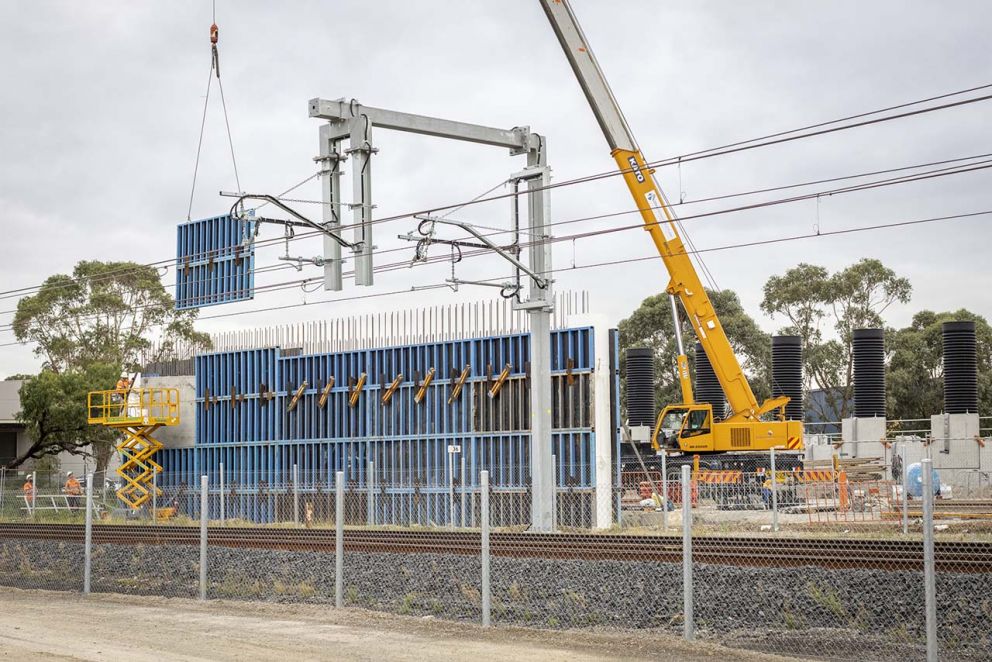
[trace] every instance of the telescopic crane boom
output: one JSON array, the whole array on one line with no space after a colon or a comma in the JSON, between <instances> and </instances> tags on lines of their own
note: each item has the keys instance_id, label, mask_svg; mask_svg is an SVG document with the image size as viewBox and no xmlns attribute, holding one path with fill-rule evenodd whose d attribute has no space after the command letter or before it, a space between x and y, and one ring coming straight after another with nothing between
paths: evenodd
<instances>
[{"instance_id":1,"label":"telescopic crane boom","mask_svg":"<svg viewBox=\"0 0 992 662\"><path fill-rule=\"evenodd\" d=\"M670 277L666 290L678 298L708 358L728 400L732 413L720 422L714 418L711 404L693 404L684 354L681 346L678 369L685 402L667 406L659 418L654 441L657 449L659 430L672 430L670 445L689 452L715 452L735 450L760 450L776 447L796 449L802 445L801 421L784 421L784 407L789 398L782 396L758 403L679 234L676 219L654 177L591 50L567 0L540 0L557 37L612 151L615 160ZM779 420L764 421L762 417L777 411Z\"/></svg>"}]
</instances>

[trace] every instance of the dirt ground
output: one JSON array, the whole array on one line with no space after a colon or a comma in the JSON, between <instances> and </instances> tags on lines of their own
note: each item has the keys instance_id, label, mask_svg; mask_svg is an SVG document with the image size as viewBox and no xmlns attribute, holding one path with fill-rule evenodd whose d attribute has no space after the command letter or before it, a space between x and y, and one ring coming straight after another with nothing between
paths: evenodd
<instances>
[{"instance_id":1,"label":"dirt ground","mask_svg":"<svg viewBox=\"0 0 992 662\"><path fill-rule=\"evenodd\" d=\"M136 599L118 595L94 595L87 597L77 594L4 588L0 597L0 660L126 660L130 662L176 660L462 660L505 662L509 660L559 661L626 660L781 660L785 658L733 650L707 644L689 644L678 638L652 633L549 632L514 628L483 629L477 626L419 618L388 615L363 610L216 601L205 603L190 600L144 597Z\"/></svg>"}]
</instances>

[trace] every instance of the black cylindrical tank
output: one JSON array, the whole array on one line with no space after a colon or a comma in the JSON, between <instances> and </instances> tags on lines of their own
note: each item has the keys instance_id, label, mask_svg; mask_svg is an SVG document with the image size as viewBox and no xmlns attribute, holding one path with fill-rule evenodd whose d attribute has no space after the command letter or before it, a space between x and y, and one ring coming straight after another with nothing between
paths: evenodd
<instances>
[{"instance_id":1,"label":"black cylindrical tank","mask_svg":"<svg viewBox=\"0 0 992 662\"><path fill-rule=\"evenodd\" d=\"M772 391L773 396L788 396L790 400L786 407L785 415L787 420L795 420L800 421L804 420L803 391L803 371L802 342L800 336L773 336L772 341L772 372L773 376Z\"/></svg>"},{"instance_id":2,"label":"black cylindrical tank","mask_svg":"<svg viewBox=\"0 0 992 662\"><path fill-rule=\"evenodd\" d=\"M723 418L726 408L725 397L721 386L701 344L697 342L695 346L695 366L694 399L696 403L709 403L713 406L714 416L718 419Z\"/></svg>"},{"instance_id":3,"label":"black cylindrical tank","mask_svg":"<svg viewBox=\"0 0 992 662\"><path fill-rule=\"evenodd\" d=\"M951 414L968 413L978 413L978 382L976 336L975 323L971 321L945 322L942 326L944 397L944 411Z\"/></svg>"},{"instance_id":4,"label":"black cylindrical tank","mask_svg":"<svg viewBox=\"0 0 992 662\"><path fill-rule=\"evenodd\" d=\"M653 426L656 421L656 412L654 392L654 384L655 380L653 351L649 348L631 348L626 351L626 396L628 424L632 426L644 425Z\"/></svg>"},{"instance_id":5,"label":"black cylindrical tank","mask_svg":"<svg viewBox=\"0 0 992 662\"><path fill-rule=\"evenodd\" d=\"M886 401L884 355L884 329L856 329L853 333L854 381L854 417L884 417L886 413Z\"/></svg>"}]
</instances>

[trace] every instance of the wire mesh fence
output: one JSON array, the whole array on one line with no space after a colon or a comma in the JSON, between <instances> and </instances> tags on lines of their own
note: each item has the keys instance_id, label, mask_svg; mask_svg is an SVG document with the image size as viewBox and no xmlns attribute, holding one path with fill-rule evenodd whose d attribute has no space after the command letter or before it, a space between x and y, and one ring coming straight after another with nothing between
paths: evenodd
<instances>
[{"instance_id":1,"label":"wire mesh fence","mask_svg":"<svg viewBox=\"0 0 992 662\"><path fill-rule=\"evenodd\" d=\"M832 481L790 470L716 473L679 467L669 475L621 481L610 495L614 526L593 531L599 504L593 491L559 476L552 531L530 531L531 492L482 474L464 481L427 481L399 472L368 471L362 480L349 480L344 472L305 481L291 467L283 480L271 474L223 474L190 485L167 475L157 477L155 496L137 510L116 503L114 482L79 477L93 495L76 504L65 476L34 476L31 493L24 475L5 479L0 506L0 585L30 588L238 600L248 609L259 603L313 603L473 622L555 629L576 628L644 629L676 633L739 648L819 659L925 659L930 643L942 659L987 660L992 652L988 620L992 613L992 528L976 516L983 507L971 499L973 519L958 519L963 502L927 497L941 488L906 495L896 481ZM836 518L811 519L812 506ZM859 498L865 493L885 502L869 506ZM43 509L54 497L58 508ZM903 506L909 520L903 534Z\"/></svg>"}]
</instances>

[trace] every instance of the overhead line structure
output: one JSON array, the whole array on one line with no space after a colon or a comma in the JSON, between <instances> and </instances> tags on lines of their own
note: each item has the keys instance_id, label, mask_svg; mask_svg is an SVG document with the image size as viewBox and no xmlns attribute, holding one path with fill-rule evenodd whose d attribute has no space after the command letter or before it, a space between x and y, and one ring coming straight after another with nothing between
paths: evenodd
<instances>
[{"instance_id":1,"label":"overhead line structure","mask_svg":"<svg viewBox=\"0 0 992 662\"><path fill-rule=\"evenodd\" d=\"M858 227L773 238L700 249L693 252L713 252L825 237L924 224L978 217L992 214L992 209L981 211ZM198 319L214 319L239 316L316 305L378 298L411 293L409 287L399 290L306 302L205 316ZM635 258L626 258L578 266L561 267L539 273L544 275L656 260L656 256L646 256ZM419 286L415 286L418 291L427 290L445 289L450 286L444 282ZM2 343L0 347L4 347L29 344L34 341ZM503 277L484 279L495 282L503 279Z\"/></svg>"},{"instance_id":2,"label":"overhead line structure","mask_svg":"<svg viewBox=\"0 0 992 662\"><path fill-rule=\"evenodd\" d=\"M826 126L853 119L872 115L985 89L992 88L991 83L898 105L853 115L792 130L779 132L756 138L739 141L650 162L649 167L666 167L689 161L720 156L741 151L740 146L813 128ZM446 205L441 205L373 220L372 223L383 223L412 217L418 214L434 213L507 198L515 195L511 193L474 199ZM901 114L879 118L871 121L831 128L830 132L838 131L960 106L991 99L992 95L986 95ZM612 170L548 184L545 188L554 189L625 174L622 170ZM40 284L0 292L0 299L23 296L40 289ZM175 260L174 256L140 265L145 266L171 265ZM790 137L789 141L822 135L823 131ZM748 149L779 144L785 141L778 140L751 145ZM285 239L281 237L270 240L260 240L256 246L278 243ZM319 175L319 171L287 190L291 191ZM325 204L321 201L293 200L302 203ZM317 233L303 233L294 239L317 235ZM352 226L341 225L341 229ZM282 194L274 197L281 198Z\"/></svg>"},{"instance_id":3,"label":"overhead line structure","mask_svg":"<svg viewBox=\"0 0 992 662\"><path fill-rule=\"evenodd\" d=\"M981 211L873 225L822 232L818 232L731 244L709 248L697 249L697 252L712 252L824 237L893 228L970 218L992 214L991 209ZM282 310L326 303L336 303L404 294L409 294L410 289L405 288L399 290L370 294L277 306L205 316L199 319L215 319ZM541 273L547 275L558 273L656 260L656 256L627 258L571 267L561 267ZM443 283L429 285L417 286L417 290L444 289L449 286ZM0 345L0 347L27 343L14 342ZM486 279L494 282L504 277Z\"/></svg>"},{"instance_id":4,"label":"overhead line structure","mask_svg":"<svg viewBox=\"0 0 992 662\"><path fill-rule=\"evenodd\" d=\"M726 209L679 217L681 221L694 220L755 209L893 185L992 168L992 159L953 168L944 168L931 171L826 190ZM612 227L524 242L520 244L521 248L541 244L550 244L578 240L606 234L641 228L644 224L638 223L625 226ZM639 209L634 209L550 222L546 225L550 227L638 213ZM255 287L256 292L274 291L302 286L320 281L315 277ZM408 260L385 264L375 268L376 274L410 266ZM716 197L722 199L806 185L798 184L751 192L751 191ZM462 259L493 254L489 248L463 252ZM448 256L438 256L425 261L432 263L442 263L448 261ZM379 254L407 251L407 246L379 251ZM261 269L293 268L292 265L270 265ZM711 251L715 249L687 250L688 255ZM511 230L489 232L486 237L513 232ZM830 181L866 176L873 173L825 180ZM12 330L12 324L2 324L0 332ZM906 168L895 168L877 172L884 173L898 171ZM199 318L209 319L215 316Z\"/></svg>"},{"instance_id":5,"label":"overhead line structure","mask_svg":"<svg viewBox=\"0 0 992 662\"><path fill-rule=\"evenodd\" d=\"M839 189L833 189L807 194L793 198L775 200L755 205L711 212L709 215L719 214L794 201L832 196L836 194L868 189L885 185L905 183L946 175L959 174L987 168L992 161L977 161L952 168L941 169L891 179L865 183ZM946 159L913 165L890 168L773 187L750 190L673 203L677 206L682 206L746 196L845 180L922 168L931 166L980 159L991 156L991 152L971 156ZM609 212L548 223L549 227L638 213L639 209L630 209L617 212ZM256 273L295 267L292 265L272 264L256 269ZM376 253L383 254L409 250L406 246L389 249L383 249ZM490 237L511 233L513 230L495 230L483 236ZM274 244L286 240L283 238L256 242L256 246ZM289 239L296 240L319 233L305 233ZM9 323L0 325L0 331L9 330L13 325ZM16 309L0 311L0 315L16 313ZM311 278L293 282L297 284L312 282ZM578 235L568 235L560 240L572 240ZM684 221L698 217L694 215L680 217ZM93 277L99 280L104 277ZM382 266L395 266L391 264Z\"/></svg>"}]
</instances>

